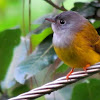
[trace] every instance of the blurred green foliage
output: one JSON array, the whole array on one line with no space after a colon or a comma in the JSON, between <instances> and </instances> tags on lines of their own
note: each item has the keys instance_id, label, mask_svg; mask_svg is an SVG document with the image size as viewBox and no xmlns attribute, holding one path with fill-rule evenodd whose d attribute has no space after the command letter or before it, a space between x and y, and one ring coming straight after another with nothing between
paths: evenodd
<instances>
[{"instance_id":1,"label":"blurred green foliage","mask_svg":"<svg viewBox=\"0 0 100 100\"><path fill-rule=\"evenodd\" d=\"M50 23L46 22L45 19L47 17L52 17L61 12L60 10L55 9L49 4L44 0L31 0L31 25L29 26L29 5L29 0L0 0L0 99L2 98L7 100L9 98L7 97L12 97L22 93L30 90L30 87L36 87L46 82L48 82L64 74L65 75L68 68L69 67L61 62L57 62L56 59L57 57L52 46L52 34L53 32L50 26ZM69 87L64 88L58 91L57 98L59 99L59 94L61 99L64 100L98 100L100 99L99 92L100 85L100 80L94 79L87 79L87 82L80 83L76 84L74 84ZM64 7L68 10L73 10L78 12L85 17L91 22L98 32L100 35L100 1L98 0L52 0L53 2L59 4L57 5L61 5L63 3ZM44 99L50 100L50 99L44 96L36 100L40 100L46 100ZM30 76L33 79L30 84ZM32 31L28 31L30 26Z\"/></svg>"},{"instance_id":2,"label":"blurred green foliage","mask_svg":"<svg viewBox=\"0 0 100 100\"><path fill-rule=\"evenodd\" d=\"M18 45L20 42L21 30L19 29L8 29L10 30L6 30L2 32L0 32L0 67L1 65L0 70L0 81L3 80L7 72L8 66L9 68L10 62L11 62L13 58L11 57L13 57L13 53L14 47Z\"/></svg>"},{"instance_id":3,"label":"blurred green foliage","mask_svg":"<svg viewBox=\"0 0 100 100\"><path fill-rule=\"evenodd\" d=\"M88 79L90 80L86 80L86 82L77 84L74 88L73 91L72 95L72 99L70 100L99 100L100 98L100 94L99 96L100 90L99 92L100 86L100 80L96 79Z\"/></svg>"}]
</instances>

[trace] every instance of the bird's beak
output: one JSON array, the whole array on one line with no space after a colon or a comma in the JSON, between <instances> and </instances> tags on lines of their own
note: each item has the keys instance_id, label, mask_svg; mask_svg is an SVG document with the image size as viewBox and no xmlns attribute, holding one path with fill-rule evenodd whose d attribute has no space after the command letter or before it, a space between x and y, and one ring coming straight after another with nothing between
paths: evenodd
<instances>
[{"instance_id":1,"label":"bird's beak","mask_svg":"<svg viewBox=\"0 0 100 100\"><path fill-rule=\"evenodd\" d=\"M50 22L55 23L55 20L52 18L46 18L44 19Z\"/></svg>"}]
</instances>

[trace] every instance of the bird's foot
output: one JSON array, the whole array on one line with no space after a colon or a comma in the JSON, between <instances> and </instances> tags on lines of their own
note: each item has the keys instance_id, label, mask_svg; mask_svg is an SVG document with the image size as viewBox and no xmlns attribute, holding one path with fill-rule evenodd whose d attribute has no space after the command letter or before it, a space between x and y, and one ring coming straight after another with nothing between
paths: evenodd
<instances>
[{"instance_id":1,"label":"bird's foot","mask_svg":"<svg viewBox=\"0 0 100 100\"><path fill-rule=\"evenodd\" d=\"M73 67L70 72L66 75L66 79L68 80L70 75L73 73L74 69Z\"/></svg>"},{"instance_id":2,"label":"bird's foot","mask_svg":"<svg viewBox=\"0 0 100 100\"><path fill-rule=\"evenodd\" d=\"M90 64L88 64L84 67L82 68L84 69L82 70L87 71L87 68L90 67Z\"/></svg>"}]
</instances>

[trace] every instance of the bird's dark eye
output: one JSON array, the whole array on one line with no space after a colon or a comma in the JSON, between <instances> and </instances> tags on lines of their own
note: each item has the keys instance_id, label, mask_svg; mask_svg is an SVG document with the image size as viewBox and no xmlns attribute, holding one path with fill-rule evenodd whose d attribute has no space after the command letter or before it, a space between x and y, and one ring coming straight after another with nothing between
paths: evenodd
<instances>
[{"instance_id":1,"label":"bird's dark eye","mask_svg":"<svg viewBox=\"0 0 100 100\"><path fill-rule=\"evenodd\" d=\"M60 24L65 24L65 22L62 18L60 21Z\"/></svg>"}]
</instances>

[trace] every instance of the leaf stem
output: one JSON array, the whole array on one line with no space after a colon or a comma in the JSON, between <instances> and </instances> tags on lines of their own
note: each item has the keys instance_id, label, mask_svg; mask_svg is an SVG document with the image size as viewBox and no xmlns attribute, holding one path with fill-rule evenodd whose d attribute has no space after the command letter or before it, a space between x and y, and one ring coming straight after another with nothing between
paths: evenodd
<instances>
[{"instance_id":1,"label":"leaf stem","mask_svg":"<svg viewBox=\"0 0 100 100\"><path fill-rule=\"evenodd\" d=\"M29 32L31 32L31 0L29 0ZM29 54L33 53L32 52L32 45L31 36L30 38L30 47L28 55Z\"/></svg>"},{"instance_id":2,"label":"leaf stem","mask_svg":"<svg viewBox=\"0 0 100 100\"><path fill-rule=\"evenodd\" d=\"M26 38L25 25L25 0L23 0L22 5L22 32L25 38ZM24 40L26 49L28 52L27 42L26 44L26 39Z\"/></svg>"}]
</instances>

